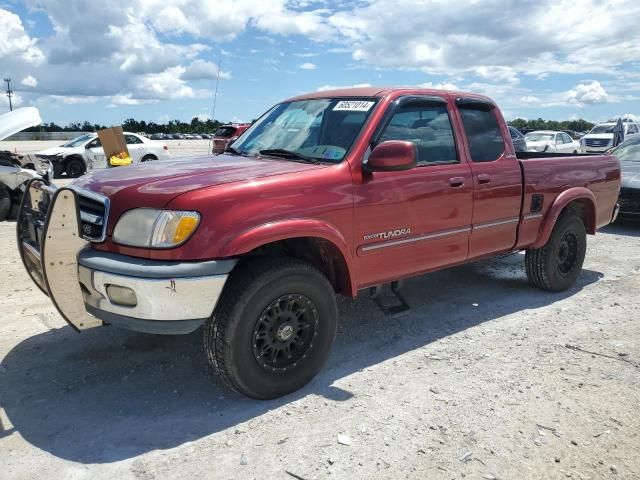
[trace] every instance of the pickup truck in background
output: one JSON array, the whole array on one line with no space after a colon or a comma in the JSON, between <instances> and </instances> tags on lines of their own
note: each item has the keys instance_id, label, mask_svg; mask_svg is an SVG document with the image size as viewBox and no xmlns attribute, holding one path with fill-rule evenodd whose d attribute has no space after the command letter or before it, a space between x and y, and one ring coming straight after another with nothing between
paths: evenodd
<instances>
[{"instance_id":1,"label":"pickup truck in background","mask_svg":"<svg viewBox=\"0 0 640 480\"><path fill-rule=\"evenodd\" d=\"M338 314L335 293L355 298L360 290L369 289L385 312L400 312L408 308L397 283L403 279L509 252L526 251L524 262L529 282L547 291L562 291L573 285L580 273L586 250L586 235L615 220L620 182L620 162L613 156L515 152L504 117L491 99L476 94L419 89L371 87L318 92L290 99L271 108L221 155L92 172L59 190L43 181L32 181L18 218L18 244L27 272L71 325L79 330L106 324L149 333L185 334L204 326L204 341L210 364L230 387L251 397L265 399L288 394L309 382L323 366L335 336ZM397 295L397 305L385 304L378 293L388 283Z\"/></svg>"}]
</instances>

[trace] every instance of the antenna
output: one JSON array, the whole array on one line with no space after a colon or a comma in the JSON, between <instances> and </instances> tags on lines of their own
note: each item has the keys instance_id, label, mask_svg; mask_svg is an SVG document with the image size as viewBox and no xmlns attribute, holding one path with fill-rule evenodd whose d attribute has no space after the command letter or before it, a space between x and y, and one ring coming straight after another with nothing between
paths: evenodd
<instances>
[{"instance_id":1,"label":"antenna","mask_svg":"<svg viewBox=\"0 0 640 480\"><path fill-rule=\"evenodd\" d=\"M10 86L11 80L11 78L7 78L9 77L3 79L7 84L7 92L6 94L9 100L9 103L10 111L12 111L12 93L13 93Z\"/></svg>"},{"instance_id":2,"label":"antenna","mask_svg":"<svg viewBox=\"0 0 640 480\"><path fill-rule=\"evenodd\" d=\"M221 58L218 63L218 67L216 80L214 96L212 110L212 122L216 121L215 120L215 113L217 98L219 84L221 67ZM213 137L211 135L209 145L209 151L213 152Z\"/></svg>"}]
</instances>

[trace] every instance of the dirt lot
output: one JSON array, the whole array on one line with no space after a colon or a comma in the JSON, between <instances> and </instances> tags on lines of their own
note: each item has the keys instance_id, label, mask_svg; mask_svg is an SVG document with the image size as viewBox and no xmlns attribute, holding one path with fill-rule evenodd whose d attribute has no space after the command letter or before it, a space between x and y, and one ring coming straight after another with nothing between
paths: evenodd
<instances>
[{"instance_id":1,"label":"dirt lot","mask_svg":"<svg viewBox=\"0 0 640 480\"><path fill-rule=\"evenodd\" d=\"M78 334L65 325L46 297L32 285L21 265L14 243L14 223L0 223L0 320L0 477L4 479L223 478L321 479L325 478L498 479L639 479L640 472L640 226L616 224L590 239L585 268L576 287L563 294L547 294L527 285L521 254L462 267L411 280L406 289L413 313L399 318L386 318L364 294L356 301L340 301L341 321L334 350L322 374L300 392L275 401L259 402L228 392L207 368L200 331L180 338L148 335L105 327Z\"/></svg>"}]
</instances>

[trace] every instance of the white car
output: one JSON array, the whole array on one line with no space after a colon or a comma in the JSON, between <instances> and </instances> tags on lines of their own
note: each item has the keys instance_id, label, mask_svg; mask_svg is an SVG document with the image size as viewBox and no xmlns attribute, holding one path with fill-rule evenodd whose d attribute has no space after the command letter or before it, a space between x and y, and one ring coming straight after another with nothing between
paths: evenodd
<instances>
[{"instance_id":1,"label":"white car","mask_svg":"<svg viewBox=\"0 0 640 480\"><path fill-rule=\"evenodd\" d=\"M77 177L89 170L107 168L109 165L98 137L96 133L86 133L58 147L54 147L37 152L36 156L48 160L53 164L54 174L57 178L64 172L70 177ZM170 158L167 143L150 140L140 135L128 132L124 132L125 139L133 164L156 160L164 160Z\"/></svg>"},{"instance_id":2,"label":"white car","mask_svg":"<svg viewBox=\"0 0 640 480\"><path fill-rule=\"evenodd\" d=\"M7 151L0 153L0 222L15 217L25 189L25 183L34 178L47 178L52 174L50 163L28 155L20 155ZM0 141L29 127L39 125L42 121L38 110L32 106L14 110L0 116Z\"/></svg>"},{"instance_id":3,"label":"white car","mask_svg":"<svg viewBox=\"0 0 640 480\"><path fill-rule=\"evenodd\" d=\"M581 148L582 152L591 153L597 153L606 151L613 146L613 132L616 122L605 122L595 126L585 135L580 140ZM640 127L637 123L624 121L624 139L640 137Z\"/></svg>"},{"instance_id":4,"label":"white car","mask_svg":"<svg viewBox=\"0 0 640 480\"><path fill-rule=\"evenodd\" d=\"M562 153L577 154L580 150L580 143L570 137L567 133L563 132L541 130L528 133L525 136L528 151L537 152Z\"/></svg>"}]
</instances>

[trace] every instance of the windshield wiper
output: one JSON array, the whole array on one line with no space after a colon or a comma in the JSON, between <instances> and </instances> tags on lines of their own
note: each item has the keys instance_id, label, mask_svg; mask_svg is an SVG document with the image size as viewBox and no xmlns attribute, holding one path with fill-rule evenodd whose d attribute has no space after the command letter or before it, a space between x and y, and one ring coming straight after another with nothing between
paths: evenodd
<instances>
[{"instance_id":1,"label":"windshield wiper","mask_svg":"<svg viewBox=\"0 0 640 480\"><path fill-rule=\"evenodd\" d=\"M260 150L258 154L264 155L273 156L290 159L299 160L310 163L317 164L321 163L318 159L304 155L294 151L283 149L277 148L275 149L268 149Z\"/></svg>"}]
</instances>

